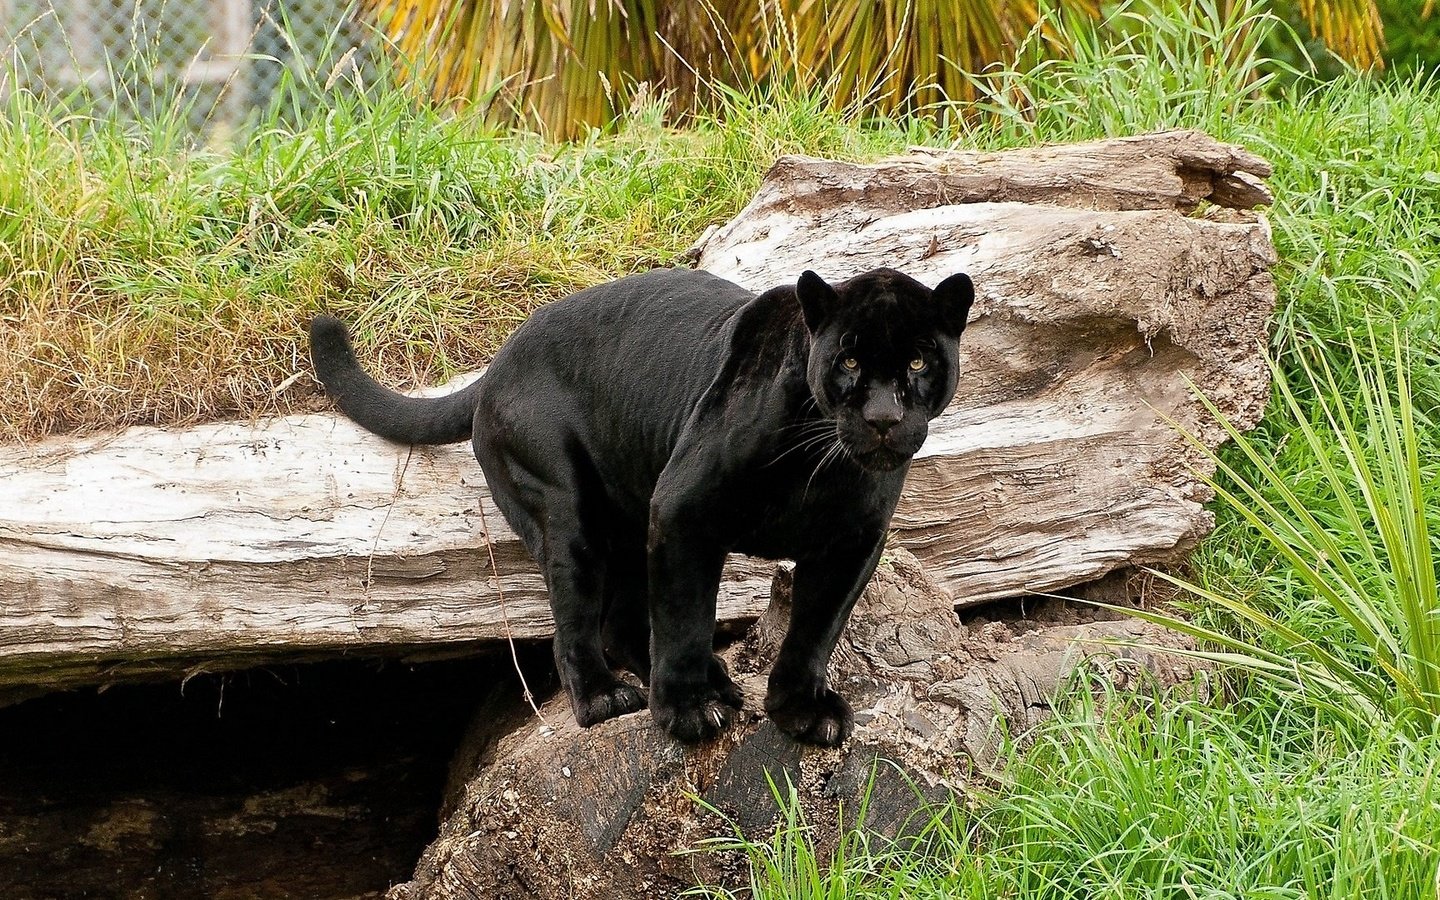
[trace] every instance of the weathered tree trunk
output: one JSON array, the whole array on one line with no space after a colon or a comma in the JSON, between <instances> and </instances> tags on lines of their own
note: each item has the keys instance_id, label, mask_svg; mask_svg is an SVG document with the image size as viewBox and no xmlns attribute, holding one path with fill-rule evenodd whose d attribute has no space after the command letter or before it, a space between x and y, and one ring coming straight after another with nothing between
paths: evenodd
<instances>
[{"instance_id":1,"label":"weathered tree trunk","mask_svg":"<svg viewBox=\"0 0 1440 900\"><path fill-rule=\"evenodd\" d=\"M747 868L734 853L683 854L705 839L742 832L751 840L766 840L781 819L769 784L793 793L823 853L843 826L894 836L918 830L917 807L946 800L977 769L984 773L995 757L1004 724L1017 735L1049 713L1052 696L1087 656L1121 683L1150 676L1158 686L1188 680L1195 671L1185 658L1161 650L1182 646L1180 637L1131 619L1102 620L1056 604L1040 617L968 628L956 619L949 596L907 551L890 553L858 604L831 665L831 680L856 707L857 732L841 749L821 749L799 746L755 712L711 744L686 749L653 727L647 714L621 717L584 730L575 725L562 695L541 706L541 721L495 728L484 715L468 739L476 752L460 753L459 788L439 836L422 857L413 880L390 891L390 900L624 900L673 897L698 882L715 887L744 888ZM764 694L764 675L788 616L788 578L777 574L776 603L745 639L724 653L753 711ZM1142 643L1147 646L1101 646L1105 641ZM856 821L864 797L865 820Z\"/></svg>"},{"instance_id":2,"label":"weathered tree trunk","mask_svg":"<svg viewBox=\"0 0 1440 900\"><path fill-rule=\"evenodd\" d=\"M1220 207L1265 202L1263 160L1195 133L1177 133L997 155L924 152L869 167L788 157L776 164L750 207L695 248L700 265L757 290L794 278L807 267L835 280L877 265L890 265L931 283L959 269L973 274L980 295L962 343L964 374L955 403L937 422L911 473L894 529L957 605L1085 582L1124 566L1173 560L1210 528L1203 486L1190 469L1206 467L1164 420L1172 418L1214 444L1221 438L1186 385L1192 379L1241 428L1257 422L1268 394L1267 372L1258 354L1274 298L1268 230L1260 216ZM112 435L0 448L0 700L59 687L345 651L387 653L550 632L540 576L490 501L467 446L410 449L386 443L327 413L179 430L136 428ZM752 620L764 606L771 566L735 559L722 589L721 618ZM493 578L484 540L487 525L500 578Z\"/></svg>"},{"instance_id":3,"label":"weathered tree trunk","mask_svg":"<svg viewBox=\"0 0 1440 900\"><path fill-rule=\"evenodd\" d=\"M407 448L384 442L334 414L289 416L256 424L220 423L179 430L134 427L116 435L1 448L0 598L0 696L150 674L165 675L383 648L392 654L485 640L547 636L552 629L542 577L494 505L468 445ZM719 608L726 619L753 619L763 608L773 564L736 558L728 569ZM486 546L487 527L500 577L498 592Z\"/></svg>"}]
</instances>

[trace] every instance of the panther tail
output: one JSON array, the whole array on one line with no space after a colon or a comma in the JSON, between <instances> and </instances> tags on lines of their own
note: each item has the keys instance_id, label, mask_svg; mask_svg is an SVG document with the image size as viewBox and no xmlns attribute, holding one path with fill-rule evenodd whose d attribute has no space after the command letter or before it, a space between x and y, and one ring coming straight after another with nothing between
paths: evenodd
<instances>
[{"instance_id":1,"label":"panther tail","mask_svg":"<svg viewBox=\"0 0 1440 900\"><path fill-rule=\"evenodd\" d=\"M392 441L416 444L440 444L457 442L470 437L479 385L478 381L455 393L438 398L411 398L383 387L363 371L357 360L345 326L337 319L323 315L315 318L310 325L310 347L312 360L320 380L341 410L363 428Z\"/></svg>"}]
</instances>

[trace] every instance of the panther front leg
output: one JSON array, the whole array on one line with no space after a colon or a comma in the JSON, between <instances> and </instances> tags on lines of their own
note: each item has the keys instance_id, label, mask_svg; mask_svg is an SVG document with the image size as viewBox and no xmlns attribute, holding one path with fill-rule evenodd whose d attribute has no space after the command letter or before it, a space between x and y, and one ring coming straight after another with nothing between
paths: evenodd
<instances>
[{"instance_id":1,"label":"panther front leg","mask_svg":"<svg viewBox=\"0 0 1440 900\"><path fill-rule=\"evenodd\" d=\"M707 516L695 512L707 506L671 498L653 505L648 551L651 640L650 707L656 722L678 740L692 743L712 739L731 723L734 711L743 708L743 695L713 651L717 594L726 551Z\"/></svg>"},{"instance_id":2,"label":"panther front leg","mask_svg":"<svg viewBox=\"0 0 1440 900\"><path fill-rule=\"evenodd\" d=\"M883 529L868 542L858 541L848 553L836 549L821 556L797 560L793 580L790 624L769 678L765 707L768 716L779 728L800 741L826 746L840 745L853 731L853 712L845 699L827 685L826 670L837 641L854 605L872 575L883 550Z\"/></svg>"}]
</instances>

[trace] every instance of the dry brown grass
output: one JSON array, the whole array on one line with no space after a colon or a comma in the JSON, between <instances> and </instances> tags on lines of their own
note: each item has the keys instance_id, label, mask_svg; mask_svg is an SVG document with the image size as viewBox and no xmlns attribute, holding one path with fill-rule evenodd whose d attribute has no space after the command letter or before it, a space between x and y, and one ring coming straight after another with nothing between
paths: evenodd
<instances>
[{"instance_id":1,"label":"dry brown grass","mask_svg":"<svg viewBox=\"0 0 1440 900\"><path fill-rule=\"evenodd\" d=\"M308 361L304 330L311 316L326 310L350 323L366 367L392 386L430 385L481 365L537 306L589 285L671 262L708 225L730 216L746 201L773 158L785 152L862 157L892 152L923 135L882 122L866 128L831 110L823 97L733 98L724 120L695 121L681 132L663 126L658 105L634 108L606 134L556 146L523 134L489 132L479 118L434 112L393 88L358 96L339 90L307 100L300 111L282 105L219 148L195 148L161 121L73 117L17 90L0 105L0 385L0 440L33 440L50 434L277 414L313 408L320 402Z\"/></svg>"},{"instance_id":2,"label":"dry brown grass","mask_svg":"<svg viewBox=\"0 0 1440 900\"><path fill-rule=\"evenodd\" d=\"M272 415L316 408L319 391L311 373L304 334L310 317L324 309L350 321L367 366L386 382L400 387L430 384L483 364L516 326L539 305L618 274L551 247L482 249L453 263L403 266L377 255L350 276L332 264L321 278L296 283L296 293L222 297L200 317L185 317L140 309L131 298L74 281L23 297L11 287L0 293L6 324L0 332L0 381L11 386L0 398L0 425L7 440L27 440L62 432L85 432L131 425L189 424L210 419ZM392 303L375 304L375 294L392 294Z\"/></svg>"},{"instance_id":3,"label":"dry brown grass","mask_svg":"<svg viewBox=\"0 0 1440 900\"><path fill-rule=\"evenodd\" d=\"M527 136L478 134L473 125L382 96L338 126L333 108L296 128L263 130L220 151L187 149L181 140L103 122L70 121L19 94L0 120L0 385L0 440L30 440L57 433L279 414L317 405L304 338L311 316L327 310L350 322L366 364L388 383L403 387L433 383L481 365L537 306L583 287L671 261L705 225L732 212L760 172L721 151L719 133L674 133L643 121L587 143L550 148Z\"/></svg>"}]
</instances>

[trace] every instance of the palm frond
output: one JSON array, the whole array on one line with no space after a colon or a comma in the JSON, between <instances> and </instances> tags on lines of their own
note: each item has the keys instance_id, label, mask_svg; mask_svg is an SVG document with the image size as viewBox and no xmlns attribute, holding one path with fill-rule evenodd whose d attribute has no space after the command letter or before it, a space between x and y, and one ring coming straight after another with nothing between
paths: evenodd
<instances>
[{"instance_id":1,"label":"palm frond","mask_svg":"<svg viewBox=\"0 0 1440 900\"><path fill-rule=\"evenodd\" d=\"M642 83L671 98L674 113L687 112L707 96L706 84L718 83L741 88L781 80L789 86L824 87L837 104L890 113L926 108L946 100L974 100L977 74L994 64L1012 62L1023 46L1063 57L1069 49L1051 27L1054 22L1097 19L1101 0L819 0L702 0L690 4L640 0L363 0L365 13L387 35L392 49L408 64L412 79L436 101L479 104L495 121L542 128L564 138L608 122L625 109L631 93ZM1344 58L1363 68L1378 63L1384 37L1376 0L1291 0L1318 36ZM1045 32L1037 43L1026 39L1037 26Z\"/></svg>"},{"instance_id":2,"label":"palm frond","mask_svg":"<svg viewBox=\"0 0 1440 900\"><path fill-rule=\"evenodd\" d=\"M967 75L1013 55L1042 14L1034 0L1010 3L999 0L763 0L758 4L732 0L678 4L613 0L364 0L363 11L388 38L390 48L407 63L410 78L437 101L479 103L498 122L522 123L570 137L585 127L603 125L624 109L631 91L642 82L670 95L676 112L691 110L712 81L742 88L778 79L790 85L825 86L837 101L888 113L973 96L974 82ZM1055 9L1093 19L1099 12L1099 0L1054 0Z\"/></svg>"},{"instance_id":3,"label":"palm frond","mask_svg":"<svg viewBox=\"0 0 1440 900\"><path fill-rule=\"evenodd\" d=\"M1384 45L1384 31L1380 12L1374 0L1297 0L1300 13L1310 27L1312 33L1339 56L1359 68L1364 69L1383 64L1381 55Z\"/></svg>"}]
</instances>

